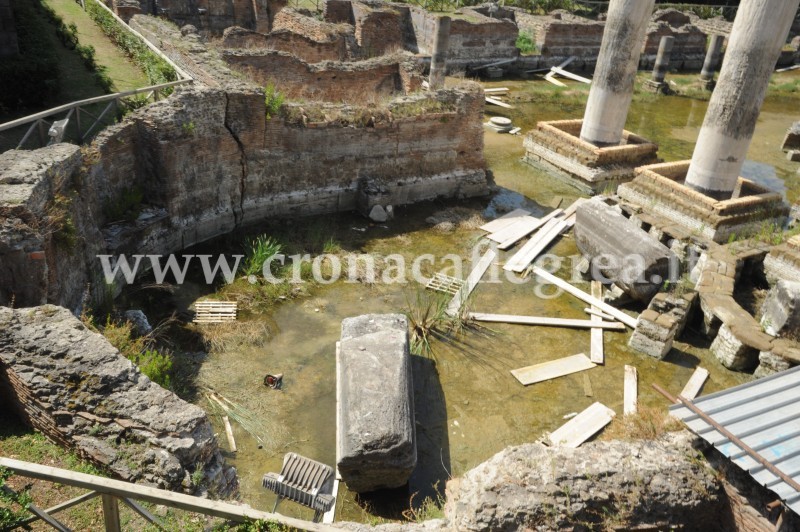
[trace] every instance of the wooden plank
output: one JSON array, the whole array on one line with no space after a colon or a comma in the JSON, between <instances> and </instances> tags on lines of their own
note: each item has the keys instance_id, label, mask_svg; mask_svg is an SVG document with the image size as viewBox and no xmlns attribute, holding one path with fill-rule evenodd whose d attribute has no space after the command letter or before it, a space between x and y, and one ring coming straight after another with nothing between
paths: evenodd
<instances>
[{"instance_id":1,"label":"wooden plank","mask_svg":"<svg viewBox=\"0 0 800 532\"><path fill-rule=\"evenodd\" d=\"M591 307L586 307L588 308L584 308L584 312L594 316L597 316L604 319L608 321L615 321L614 317L595 309Z\"/></svg>"},{"instance_id":2,"label":"wooden plank","mask_svg":"<svg viewBox=\"0 0 800 532\"><path fill-rule=\"evenodd\" d=\"M121 532L121 527L119 511L119 506L117 497L107 494L102 494L102 506L105 528L106 532Z\"/></svg>"},{"instance_id":3,"label":"wooden plank","mask_svg":"<svg viewBox=\"0 0 800 532\"><path fill-rule=\"evenodd\" d=\"M638 373L636 368L625 364L624 371L624 407L623 409L624 415L634 414L637 412L638 398Z\"/></svg>"},{"instance_id":4,"label":"wooden plank","mask_svg":"<svg viewBox=\"0 0 800 532\"><path fill-rule=\"evenodd\" d=\"M527 248L521 257L517 258L519 253L512 258L512 260L517 259L510 268L506 265L504 269L513 271L519 273L529 266L554 240L567 230L568 226L564 220L558 220L554 219L555 224L546 231L540 230L541 236L535 240L531 246L522 246Z\"/></svg>"},{"instance_id":5,"label":"wooden plank","mask_svg":"<svg viewBox=\"0 0 800 532\"><path fill-rule=\"evenodd\" d=\"M504 270L509 271L515 271L515 267L520 271L524 268L517 268L522 266L524 261L525 256L529 255L531 250L537 246L542 237L549 233L559 222L555 219L551 219L532 236L504 265Z\"/></svg>"},{"instance_id":6,"label":"wooden plank","mask_svg":"<svg viewBox=\"0 0 800 532\"><path fill-rule=\"evenodd\" d=\"M477 285L488 268L496 258L496 253L493 249L488 249L475 266L465 281L464 285L449 303L445 311L447 315L452 317L457 315L461 310L463 302L466 301L471 293Z\"/></svg>"},{"instance_id":7,"label":"wooden plank","mask_svg":"<svg viewBox=\"0 0 800 532\"><path fill-rule=\"evenodd\" d=\"M601 403L596 402L587 408L558 429L550 434L549 439L552 445L572 448L576 448L607 425L615 417L615 412Z\"/></svg>"},{"instance_id":8,"label":"wooden plank","mask_svg":"<svg viewBox=\"0 0 800 532\"><path fill-rule=\"evenodd\" d=\"M514 223L519 219L531 215L530 211L524 209L518 208L484 224L478 229L491 233L496 232Z\"/></svg>"},{"instance_id":9,"label":"wooden plank","mask_svg":"<svg viewBox=\"0 0 800 532\"><path fill-rule=\"evenodd\" d=\"M223 418L223 421L230 450L233 452L237 452L237 449L230 422L229 418L226 414Z\"/></svg>"},{"instance_id":10,"label":"wooden plank","mask_svg":"<svg viewBox=\"0 0 800 532\"><path fill-rule=\"evenodd\" d=\"M508 133L511 135L515 135L518 134L521 130L523 128L519 127L514 127L516 128L512 128Z\"/></svg>"},{"instance_id":11,"label":"wooden plank","mask_svg":"<svg viewBox=\"0 0 800 532\"><path fill-rule=\"evenodd\" d=\"M593 397L593 391L591 381L588 373L582 373L583 379L584 396L589 397Z\"/></svg>"},{"instance_id":12,"label":"wooden plank","mask_svg":"<svg viewBox=\"0 0 800 532\"><path fill-rule=\"evenodd\" d=\"M551 71L546 75L545 75L544 79L553 84L560 87L567 87L567 85L560 81L554 78L554 74L551 69Z\"/></svg>"},{"instance_id":13,"label":"wooden plank","mask_svg":"<svg viewBox=\"0 0 800 532\"><path fill-rule=\"evenodd\" d=\"M591 84L591 79L589 79L567 71L562 68L558 67L552 67L550 71L556 74L587 84Z\"/></svg>"},{"instance_id":14,"label":"wooden plank","mask_svg":"<svg viewBox=\"0 0 800 532\"><path fill-rule=\"evenodd\" d=\"M692 400L699 394L705 382L709 375L709 373L705 368L698 367L694 372L680 394L683 397L687 399Z\"/></svg>"},{"instance_id":15,"label":"wooden plank","mask_svg":"<svg viewBox=\"0 0 800 532\"><path fill-rule=\"evenodd\" d=\"M528 325L579 328L587 328L598 327L611 330L625 330L625 326L621 323L617 322L594 322L590 320L572 319L545 317L539 317L471 312L468 317L477 321L505 323Z\"/></svg>"},{"instance_id":16,"label":"wooden plank","mask_svg":"<svg viewBox=\"0 0 800 532\"><path fill-rule=\"evenodd\" d=\"M126 482L13 459L0 457L0 466L5 467L22 476L97 491L102 494L109 494L153 503L239 522L254 520L274 521L294 528L316 532L334 532L338 529L308 521L253 509L249 507L217 500L211 500L156 488Z\"/></svg>"},{"instance_id":17,"label":"wooden plank","mask_svg":"<svg viewBox=\"0 0 800 532\"><path fill-rule=\"evenodd\" d=\"M484 91L486 93L502 93L507 92L511 89L508 88L503 87L499 88L485 88Z\"/></svg>"},{"instance_id":18,"label":"wooden plank","mask_svg":"<svg viewBox=\"0 0 800 532\"><path fill-rule=\"evenodd\" d=\"M533 273L545 280L561 288L572 295L585 302L597 307L601 311L612 316L629 327L636 328L637 319L626 314L618 309L598 299L593 297L563 280L538 267L534 266Z\"/></svg>"},{"instance_id":19,"label":"wooden plank","mask_svg":"<svg viewBox=\"0 0 800 532\"><path fill-rule=\"evenodd\" d=\"M543 224L542 220L531 216L524 216L517 219L512 223L495 232L486 235L488 239L496 242L501 243L511 238L515 238L518 240L542 226Z\"/></svg>"},{"instance_id":20,"label":"wooden plank","mask_svg":"<svg viewBox=\"0 0 800 532\"><path fill-rule=\"evenodd\" d=\"M560 377L596 367L583 353L552 361L511 370L512 375L521 383L526 386L532 384Z\"/></svg>"},{"instance_id":21,"label":"wooden plank","mask_svg":"<svg viewBox=\"0 0 800 532\"><path fill-rule=\"evenodd\" d=\"M485 99L486 102L495 105L505 108L512 109L514 109L514 107L499 100L487 96Z\"/></svg>"},{"instance_id":22,"label":"wooden plank","mask_svg":"<svg viewBox=\"0 0 800 532\"><path fill-rule=\"evenodd\" d=\"M473 68L472 70L479 70L487 68L494 66L497 66L512 63L516 61L517 59L515 58L511 58L513 59L509 59L501 60L482 65L478 67Z\"/></svg>"},{"instance_id":23,"label":"wooden plank","mask_svg":"<svg viewBox=\"0 0 800 532\"><path fill-rule=\"evenodd\" d=\"M50 516L88 501L100 495L100 494L94 491L89 491L89 492L49 508L42 512ZM35 515L19 522L20 527L27 524L34 522L40 519L39 515Z\"/></svg>"},{"instance_id":24,"label":"wooden plank","mask_svg":"<svg viewBox=\"0 0 800 532\"><path fill-rule=\"evenodd\" d=\"M603 330L601 328L593 327L590 332L590 359L595 363L600 364L604 364ZM602 300L602 285L599 281L591 280L591 293L592 297ZM592 315L590 319L593 323L598 323L603 321L602 316ZM593 307L589 310L597 311L596 307Z\"/></svg>"}]
</instances>

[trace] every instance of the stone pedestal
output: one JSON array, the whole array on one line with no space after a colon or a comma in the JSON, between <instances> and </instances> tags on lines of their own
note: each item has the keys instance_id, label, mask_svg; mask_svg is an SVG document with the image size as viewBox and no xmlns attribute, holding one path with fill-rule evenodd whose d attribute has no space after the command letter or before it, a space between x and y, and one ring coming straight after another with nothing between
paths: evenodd
<instances>
[{"instance_id":1,"label":"stone pedestal","mask_svg":"<svg viewBox=\"0 0 800 532\"><path fill-rule=\"evenodd\" d=\"M622 131L622 141L618 146L599 147L583 140L579 137L583 120L562 120L558 121L539 122L536 128L527 134L524 143L526 153L523 159L526 163L542 168L558 178L587 194L594 194L632 179L636 167L656 162L658 146L646 139L625 130Z\"/></svg>"},{"instance_id":2,"label":"stone pedestal","mask_svg":"<svg viewBox=\"0 0 800 532\"><path fill-rule=\"evenodd\" d=\"M768 334L779 336L796 336L800 328L800 283L783 280L780 280L770 291L762 307L761 325Z\"/></svg>"},{"instance_id":3,"label":"stone pedestal","mask_svg":"<svg viewBox=\"0 0 800 532\"><path fill-rule=\"evenodd\" d=\"M337 360L337 468L348 488L358 493L402 486L406 484L417 462L414 413L407 318L400 314L370 314L343 320Z\"/></svg>"},{"instance_id":4,"label":"stone pedestal","mask_svg":"<svg viewBox=\"0 0 800 532\"><path fill-rule=\"evenodd\" d=\"M740 238L760 231L765 223L783 226L789 213L789 207L783 200L781 195L742 177L738 181L731 199L717 200L683 185L690 165L688 160L640 167L636 169L636 177L630 182L619 187L618 194L622 199L639 207L646 213L660 216L685 228L688 232L719 243L727 242L730 237Z\"/></svg>"}]
</instances>

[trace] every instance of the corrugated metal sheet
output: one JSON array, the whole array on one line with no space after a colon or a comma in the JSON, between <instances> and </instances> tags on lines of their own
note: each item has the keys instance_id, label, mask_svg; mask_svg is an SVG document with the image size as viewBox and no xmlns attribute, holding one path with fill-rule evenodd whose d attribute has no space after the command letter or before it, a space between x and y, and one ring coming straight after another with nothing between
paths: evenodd
<instances>
[{"instance_id":1,"label":"corrugated metal sheet","mask_svg":"<svg viewBox=\"0 0 800 532\"><path fill-rule=\"evenodd\" d=\"M696 399L692 402L702 411L721 426L741 440L791 479L800 482L800 366L790 370ZM767 469L684 405L672 405L670 412L752 476L760 484L774 491L791 509L800 515L800 493L776 475Z\"/></svg>"}]
</instances>

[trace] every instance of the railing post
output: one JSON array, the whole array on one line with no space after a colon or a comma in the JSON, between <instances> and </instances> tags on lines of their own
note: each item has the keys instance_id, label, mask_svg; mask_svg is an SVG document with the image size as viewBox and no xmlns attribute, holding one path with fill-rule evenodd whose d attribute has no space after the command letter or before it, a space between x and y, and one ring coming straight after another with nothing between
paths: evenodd
<instances>
[{"instance_id":1,"label":"railing post","mask_svg":"<svg viewBox=\"0 0 800 532\"><path fill-rule=\"evenodd\" d=\"M80 113L81 109L79 105L75 108L76 114L76 123L77 139L80 145L83 141L83 136L81 132L81 122Z\"/></svg>"},{"instance_id":2,"label":"railing post","mask_svg":"<svg viewBox=\"0 0 800 532\"><path fill-rule=\"evenodd\" d=\"M37 122L38 131L40 142L42 147L46 146L47 142L46 136L46 131L44 127L44 122L42 119L38 119Z\"/></svg>"},{"instance_id":3,"label":"railing post","mask_svg":"<svg viewBox=\"0 0 800 532\"><path fill-rule=\"evenodd\" d=\"M106 494L102 494L102 504L105 527L106 532L121 532L121 527L120 523L118 499L112 495Z\"/></svg>"}]
</instances>

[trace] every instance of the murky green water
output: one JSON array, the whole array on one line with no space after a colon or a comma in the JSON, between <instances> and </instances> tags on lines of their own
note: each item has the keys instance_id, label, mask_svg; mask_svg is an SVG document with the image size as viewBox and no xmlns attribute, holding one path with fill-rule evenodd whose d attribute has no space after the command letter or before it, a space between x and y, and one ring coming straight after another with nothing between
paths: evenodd
<instances>
[{"instance_id":1,"label":"murky green water","mask_svg":"<svg viewBox=\"0 0 800 532\"><path fill-rule=\"evenodd\" d=\"M627 333L605 332L606 365L585 372L526 387L517 383L508 370L589 351L589 331L499 324L492 324L487 334L466 333L457 344L436 344L436 363L415 356L414 375L419 462L410 482L410 492L431 493L431 485L462 474L507 446L532 441L563 424L563 417L599 401L621 413L624 364L638 367L640 402L647 405L666 405L651 389L655 382L677 394L698 364L712 372L705 393L741 383L750 377L725 370L708 354L706 341L692 335L661 362L627 349ZM315 291L312 297L279 304L271 314L251 318L268 321L273 337L264 347L235 349L210 356L199 370L198 380L257 413L268 430L264 449L235 422L233 428L240 451L227 457L238 468L243 499L254 507L269 510L275 499L259 485L263 473L280 470L283 454L289 450L329 464L335 463L335 372L334 351L342 318L372 312L402 312L414 295L414 286L345 284L341 282ZM399 210L389 229L369 224L353 215L326 218L346 233L352 225L367 229L350 248L342 236L343 248L384 254L401 253L410 263L419 253L434 253L438 258L452 252L466 257L483 232L462 228L449 233L438 232L420 221L449 205L428 204ZM523 138L487 132L485 153L500 190L494 198L460 204L491 218L498 207L500 211L522 205L543 213L557 195L571 202L577 192L520 162ZM661 156L670 161L689 157L707 104L683 98L667 97L656 102L633 104L627 127L659 143ZM484 312L579 318L585 318L584 303L568 295L546 300L536 297L533 284L518 285L507 282L480 285L473 295L472 310ZM789 198L797 197L796 166L786 162L779 146L792 117L786 102L768 100L760 119L749 157L760 164L748 165L764 175L787 180ZM580 117L583 108L524 103L505 115L527 131L539 120ZM398 508L408 508L409 492L396 492L370 502L373 514L396 515ZM370 521L370 515L342 485L339 519ZM284 388L279 392L261 385L265 373L284 373ZM562 239L551 251L565 257L578 253L570 237ZM286 501L279 507L282 513L310 518L311 512ZM215 418L222 446L226 448L221 422ZM442 264L426 270L428 274L441 268ZM592 393L587 397L586 376Z\"/></svg>"}]
</instances>

